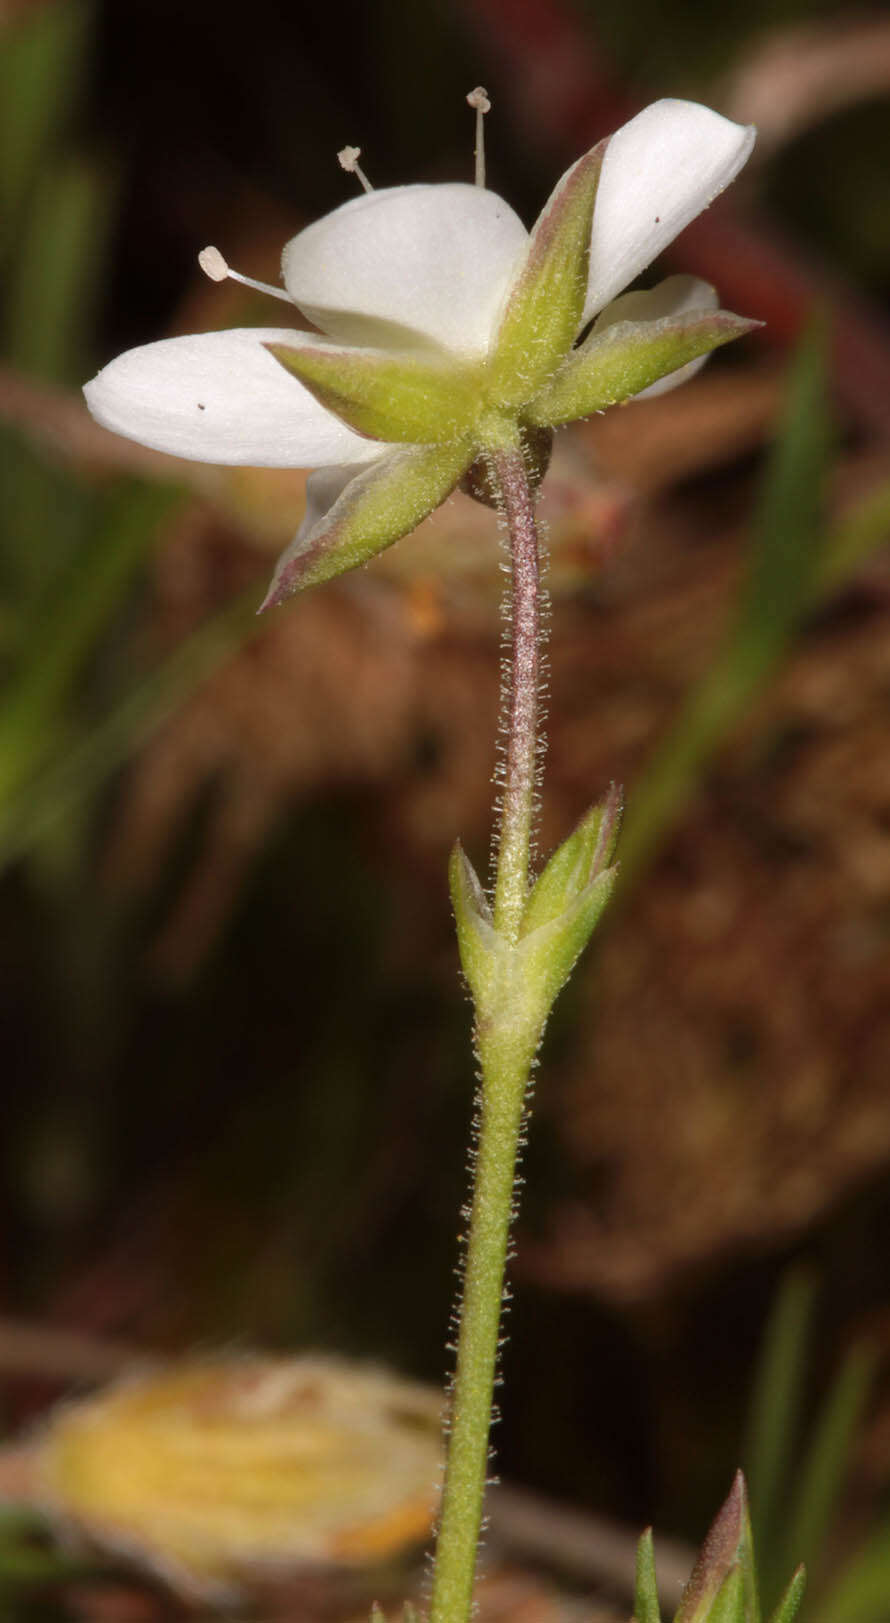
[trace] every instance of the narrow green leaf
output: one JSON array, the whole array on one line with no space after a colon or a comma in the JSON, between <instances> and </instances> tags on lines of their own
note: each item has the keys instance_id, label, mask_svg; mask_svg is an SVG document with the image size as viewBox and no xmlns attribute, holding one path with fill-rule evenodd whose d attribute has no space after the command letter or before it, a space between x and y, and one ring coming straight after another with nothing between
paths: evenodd
<instances>
[{"instance_id":1,"label":"narrow green leaf","mask_svg":"<svg viewBox=\"0 0 890 1623\"><path fill-rule=\"evenodd\" d=\"M888 1623L888 1552L890 1548L890 1520L884 1517L866 1542L846 1564L840 1575L816 1604L814 1616L808 1605L806 1623Z\"/></svg>"},{"instance_id":2,"label":"narrow green leaf","mask_svg":"<svg viewBox=\"0 0 890 1623\"><path fill-rule=\"evenodd\" d=\"M750 563L738 605L733 657L738 666L758 672L781 655L810 604L825 540L823 501L832 440L832 430L827 397L827 336L823 322L817 320L808 328L794 358L780 432L765 478L753 525Z\"/></svg>"},{"instance_id":3,"label":"narrow green leaf","mask_svg":"<svg viewBox=\"0 0 890 1623\"><path fill-rule=\"evenodd\" d=\"M36 184L38 173L53 143L63 135L84 61L90 8L79 0L52 0L23 10L21 18L4 20L2 50L0 54L0 249L8 248L19 230L19 214Z\"/></svg>"},{"instance_id":4,"label":"narrow green leaf","mask_svg":"<svg viewBox=\"0 0 890 1623\"><path fill-rule=\"evenodd\" d=\"M87 370L86 340L91 328L91 314L109 219L109 199L107 181L92 165L73 156L58 163L36 183L8 277L8 294L3 315L7 355L12 364L29 374L48 381L79 384Z\"/></svg>"},{"instance_id":5,"label":"narrow green leaf","mask_svg":"<svg viewBox=\"0 0 890 1623\"><path fill-rule=\"evenodd\" d=\"M562 913L548 923L523 936L515 949L517 957L523 964L523 983L527 990L530 1008L537 1008L542 1030L551 1009L600 919L614 887L617 870L613 867L600 872Z\"/></svg>"},{"instance_id":6,"label":"narrow green leaf","mask_svg":"<svg viewBox=\"0 0 890 1623\"><path fill-rule=\"evenodd\" d=\"M782 428L768 467L754 530L751 562L734 623L713 665L689 696L673 728L658 749L628 805L622 834L622 889L636 882L699 781L710 758L750 705L788 645L811 597L822 541L820 494L827 468L829 439L826 416L826 338L821 322L806 332L792 366Z\"/></svg>"},{"instance_id":7,"label":"narrow green leaf","mask_svg":"<svg viewBox=\"0 0 890 1623\"><path fill-rule=\"evenodd\" d=\"M734 1566L724 1579L716 1596L707 1611L702 1617L701 1623L749 1623L745 1605L745 1589L742 1571L739 1566Z\"/></svg>"},{"instance_id":8,"label":"narrow green leaf","mask_svg":"<svg viewBox=\"0 0 890 1623\"><path fill-rule=\"evenodd\" d=\"M6 692L0 726L0 805L49 753L56 723L89 656L178 495L169 488L139 485L127 480L109 496L102 519L91 538L53 582L44 602L37 609L25 640L29 656L21 663L15 683Z\"/></svg>"},{"instance_id":9,"label":"narrow green leaf","mask_svg":"<svg viewBox=\"0 0 890 1623\"><path fill-rule=\"evenodd\" d=\"M802 1565L797 1568L770 1619L770 1623L793 1623L802 1601L806 1586L806 1568ZM841 1613L836 1613L836 1623L844 1623Z\"/></svg>"},{"instance_id":10,"label":"narrow green leaf","mask_svg":"<svg viewBox=\"0 0 890 1623\"><path fill-rule=\"evenodd\" d=\"M478 368L462 365L444 355L441 359L405 353L344 346L308 339L299 345L271 343L266 346L272 355L328 409L361 434L388 442L432 445L450 442L469 432L478 408L481 380Z\"/></svg>"},{"instance_id":11,"label":"narrow green leaf","mask_svg":"<svg viewBox=\"0 0 890 1623\"><path fill-rule=\"evenodd\" d=\"M0 808L0 870L34 849L106 782L109 776L166 721L221 664L263 628L256 614L256 590L252 587L191 634L174 652L124 696L75 743L55 755Z\"/></svg>"},{"instance_id":12,"label":"narrow green leaf","mask_svg":"<svg viewBox=\"0 0 890 1623\"><path fill-rule=\"evenodd\" d=\"M620 823L621 792L613 785L608 795L582 818L572 833L554 852L534 885L525 908L520 935L525 936L556 918L575 902L582 891L611 862L617 842Z\"/></svg>"},{"instance_id":13,"label":"narrow green leaf","mask_svg":"<svg viewBox=\"0 0 890 1623\"><path fill-rule=\"evenodd\" d=\"M809 1273L797 1270L788 1274L782 1283L768 1323L757 1368L750 1411L745 1455L755 1542L766 1595L770 1593L778 1555L776 1533L780 1520L778 1513L785 1494L793 1448L797 1438L815 1286Z\"/></svg>"},{"instance_id":14,"label":"narrow green leaf","mask_svg":"<svg viewBox=\"0 0 890 1623\"><path fill-rule=\"evenodd\" d=\"M263 609L280 604L295 591L315 586L367 561L413 529L451 493L473 458L473 446L466 442L458 445L400 447L382 456L380 460L359 470L334 504L309 534L298 536L280 558Z\"/></svg>"},{"instance_id":15,"label":"narrow green leaf","mask_svg":"<svg viewBox=\"0 0 890 1623\"><path fill-rule=\"evenodd\" d=\"M760 323L722 311L690 312L646 322L617 322L600 333L594 332L532 401L525 414L532 423L551 426L589 416L628 399L683 366L757 327Z\"/></svg>"},{"instance_id":16,"label":"narrow green leaf","mask_svg":"<svg viewBox=\"0 0 890 1623\"><path fill-rule=\"evenodd\" d=\"M742 1474L738 1471L728 1496L709 1530L681 1599L674 1623L706 1623L727 1575L734 1570L738 1572L741 1585L741 1562L746 1543L750 1546L750 1541L745 1484Z\"/></svg>"},{"instance_id":17,"label":"narrow green leaf","mask_svg":"<svg viewBox=\"0 0 890 1623\"><path fill-rule=\"evenodd\" d=\"M101 498L95 489L73 476L72 470L37 448L23 428L0 422L0 616L2 620L3 654L15 659L28 657L25 645L36 605L45 603L61 570L90 543L101 520Z\"/></svg>"},{"instance_id":18,"label":"narrow green leaf","mask_svg":"<svg viewBox=\"0 0 890 1623\"><path fill-rule=\"evenodd\" d=\"M595 200L606 144L604 140L579 159L561 178L532 231L526 259L509 294L490 367L490 386L493 399L502 407L515 408L530 400L569 354L581 325L588 280L590 241Z\"/></svg>"},{"instance_id":19,"label":"narrow green leaf","mask_svg":"<svg viewBox=\"0 0 890 1623\"><path fill-rule=\"evenodd\" d=\"M761 1623L761 1612L758 1576L755 1560L755 1550L747 1492L744 1475L740 1472L741 1481L745 1489L739 1555L743 1589L743 1615L746 1623Z\"/></svg>"},{"instance_id":20,"label":"narrow green leaf","mask_svg":"<svg viewBox=\"0 0 890 1623\"><path fill-rule=\"evenodd\" d=\"M884 481L852 510L837 521L827 536L817 558L815 577L812 583L812 595L816 602L843 586L861 563L867 560L876 549L890 540L890 482Z\"/></svg>"},{"instance_id":21,"label":"narrow green leaf","mask_svg":"<svg viewBox=\"0 0 890 1623\"><path fill-rule=\"evenodd\" d=\"M474 869L458 840L453 848L449 865L449 882L455 917L461 965L477 1007L484 1001L491 984L498 955L503 951L501 941L494 929L490 907Z\"/></svg>"},{"instance_id":22,"label":"narrow green leaf","mask_svg":"<svg viewBox=\"0 0 890 1623\"><path fill-rule=\"evenodd\" d=\"M632 1623L662 1623L658 1595L652 1528L648 1528L642 1535L637 1546L634 1599L634 1615Z\"/></svg>"},{"instance_id":23,"label":"narrow green leaf","mask_svg":"<svg viewBox=\"0 0 890 1623\"><path fill-rule=\"evenodd\" d=\"M803 1561L811 1571L816 1564L849 1467L853 1443L871 1389L875 1365L875 1350L869 1343L861 1343L850 1350L826 1397L805 1458L790 1513L785 1519L786 1532L784 1548L787 1565L793 1560Z\"/></svg>"}]
</instances>

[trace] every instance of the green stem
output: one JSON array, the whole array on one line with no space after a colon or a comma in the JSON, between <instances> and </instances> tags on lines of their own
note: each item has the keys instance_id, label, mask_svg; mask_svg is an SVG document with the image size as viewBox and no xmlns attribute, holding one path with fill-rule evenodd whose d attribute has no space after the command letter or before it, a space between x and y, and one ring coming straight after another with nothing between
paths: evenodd
<instances>
[{"instance_id":1,"label":"green stem","mask_svg":"<svg viewBox=\"0 0 890 1623\"><path fill-rule=\"evenodd\" d=\"M514 1209L515 1172L528 1082L537 1040L522 1017L523 991L515 954L506 953L501 984L476 1032L480 1074L477 1145L452 1398L447 1460L432 1585L430 1623L463 1623L470 1617L489 1454L489 1441L509 1231ZM527 897L536 793L541 628L539 547L533 504L521 451L517 449L491 453L491 475L509 531L511 566L511 651L506 715L507 731L494 889L494 926L510 948L516 944Z\"/></svg>"}]
</instances>

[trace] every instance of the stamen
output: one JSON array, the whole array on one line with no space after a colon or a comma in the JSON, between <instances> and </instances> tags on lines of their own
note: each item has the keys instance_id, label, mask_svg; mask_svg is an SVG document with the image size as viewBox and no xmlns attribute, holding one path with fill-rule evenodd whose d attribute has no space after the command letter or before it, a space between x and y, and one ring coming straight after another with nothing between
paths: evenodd
<instances>
[{"instance_id":1,"label":"stamen","mask_svg":"<svg viewBox=\"0 0 890 1623\"><path fill-rule=\"evenodd\" d=\"M217 282L227 279L231 279L257 291L263 292L293 305L293 301L285 290L249 277L231 269L218 249L209 245L198 254L198 261L201 268L210 279Z\"/></svg>"},{"instance_id":2,"label":"stamen","mask_svg":"<svg viewBox=\"0 0 890 1623\"><path fill-rule=\"evenodd\" d=\"M490 111L491 103L486 90L479 85L466 96L467 104L476 111L476 135L474 152L475 158L475 185L484 188L485 184L484 115Z\"/></svg>"},{"instance_id":3,"label":"stamen","mask_svg":"<svg viewBox=\"0 0 890 1623\"><path fill-rule=\"evenodd\" d=\"M373 188L363 171L358 162L361 152L359 147L347 146L338 152L337 157L342 168L348 173L354 173L366 193L371 193Z\"/></svg>"}]
</instances>

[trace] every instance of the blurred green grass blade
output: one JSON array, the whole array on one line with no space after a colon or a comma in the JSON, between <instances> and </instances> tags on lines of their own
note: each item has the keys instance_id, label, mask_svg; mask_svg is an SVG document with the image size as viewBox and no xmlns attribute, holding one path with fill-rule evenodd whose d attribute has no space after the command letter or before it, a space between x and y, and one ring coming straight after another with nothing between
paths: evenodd
<instances>
[{"instance_id":1,"label":"blurred green grass blade","mask_svg":"<svg viewBox=\"0 0 890 1623\"><path fill-rule=\"evenodd\" d=\"M218 668L265 625L256 612L262 591L253 586L187 638L179 648L93 727L86 738L66 751L27 783L0 810L0 870L31 851L77 810L200 686Z\"/></svg>"},{"instance_id":2,"label":"blurred green grass blade","mask_svg":"<svg viewBox=\"0 0 890 1623\"><path fill-rule=\"evenodd\" d=\"M636 883L654 856L660 842L697 787L708 761L743 712L752 690L721 662L706 674L682 708L681 713L664 742L658 746L640 781L631 789L620 840L617 888L620 894Z\"/></svg>"},{"instance_id":3,"label":"blurred green grass blade","mask_svg":"<svg viewBox=\"0 0 890 1623\"><path fill-rule=\"evenodd\" d=\"M851 1347L826 1397L800 1472L789 1515L785 1519L785 1555L788 1565L802 1561L811 1571L815 1568L849 1468L851 1451L872 1383L876 1360L875 1349L868 1342ZM890 1616L890 1554L888 1550L886 1577L887 1616Z\"/></svg>"},{"instance_id":4,"label":"blurred green grass blade","mask_svg":"<svg viewBox=\"0 0 890 1623\"><path fill-rule=\"evenodd\" d=\"M833 529L820 556L813 585L815 600L829 596L834 590L843 586L855 569L883 544L890 540L890 482L886 482L868 495L853 512L844 517Z\"/></svg>"},{"instance_id":5,"label":"blurred green grass blade","mask_svg":"<svg viewBox=\"0 0 890 1623\"><path fill-rule=\"evenodd\" d=\"M755 1550L750 1510L749 1496L746 1485L744 1501L742 1534L739 1546L739 1556L743 1585L743 1615L746 1623L761 1623L761 1608L759 1578L755 1556Z\"/></svg>"},{"instance_id":6,"label":"blurred green grass blade","mask_svg":"<svg viewBox=\"0 0 890 1623\"><path fill-rule=\"evenodd\" d=\"M80 71L84 58L91 10L79 0L51 0L47 4L35 5L14 22L7 22L0 32L0 254L16 239L22 210L48 153L65 126L79 86Z\"/></svg>"},{"instance_id":7,"label":"blurred green grass blade","mask_svg":"<svg viewBox=\"0 0 890 1623\"><path fill-rule=\"evenodd\" d=\"M3 654L10 660L18 654L35 603L46 593L46 586L64 562L83 546L94 522L97 505L95 491L73 476L71 470L34 448L22 433L0 423L0 587Z\"/></svg>"},{"instance_id":8,"label":"blurred green grass blade","mask_svg":"<svg viewBox=\"0 0 890 1623\"><path fill-rule=\"evenodd\" d=\"M828 342L823 320L815 320L807 329L795 355L780 430L753 522L751 555L746 580L741 590L732 658L744 668L769 668L784 649L811 602L812 584L817 577L824 541L823 499L833 440L827 397Z\"/></svg>"},{"instance_id":9,"label":"blurred green grass blade","mask_svg":"<svg viewBox=\"0 0 890 1623\"><path fill-rule=\"evenodd\" d=\"M34 1508L10 1501L0 1506L0 1544L6 1545L34 1535L42 1530L45 1524L42 1514Z\"/></svg>"},{"instance_id":10,"label":"blurred green grass blade","mask_svg":"<svg viewBox=\"0 0 890 1623\"><path fill-rule=\"evenodd\" d=\"M652 1529L645 1531L638 1541L636 1559L634 1617L634 1623L661 1623Z\"/></svg>"},{"instance_id":11,"label":"blurred green grass blade","mask_svg":"<svg viewBox=\"0 0 890 1623\"><path fill-rule=\"evenodd\" d=\"M806 1569L802 1564L794 1573L785 1591L770 1618L770 1623L794 1623L803 1598L806 1586Z\"/></svg>"},{"instance_id":12,"label":"blurred green grass blade","mask_svg":"<svg viewBox=\"0 0 890 1623\"><path fill-rule=\"evenodd\" d=\"M96 1578L109 1571L108 1564L94 1557L85 1556L79 1559L75 1556L26 1544L0 1543L0 1589L8 1586L15 1589L32 1585L43 1585Z\"/></svg>"},{"instance_id":13,"label":"blurred green grass blade","mask_svg":"<svg viewBox=\"0 0 890 1623\"><path fill-rule=\"evenodd\" d=\"M708 762L751 703L787 647L810 601L824 537L820 504L831 442L827 410L827 342L821 321L806 332L793 361L780 433L768 466L753 526L749 567L739 595L735 620L713 665L688 698L677 721L630 796L621 838L619 889L633 885L652 858L661 839L695 789Z\"/></svg>"},{"instance_id":14,"label":"blurred green grass blade","mask_svg":"<svg viewBox=\"0 0 890 1623\"><path fill-rule=\"evenodd\" d=\"M100 270L110 214L110 190L94 165L77 157L65 159L40 176L35 188L8 276L4 316L5 351L11 366L48 381L79 384L85 376L92 323L92 300L101 282Z\"/></svg>"},{"instance_id":15,"label":"blurred green grass blade","mask_svg":"<svg viewBox=\"0 0 890 1623\"><path fill-rule=\"evenodd\" d=\"M91 538L58 573L43 603L35 610L24 644L25 656L0 701L0 805L40 763L55 741L55 726L98 639L179 494L168 488L127 481L106 498L103 512Z\"/></svg>"},{"instance_id":16,"label":"blurred green grass blade","mask_svg":"<svg viewBox=\"0 0 890 1623\"><path fill-rule=\"evenodd\" d=\"M841 1575L829 1589L811 1617L808 1607L807 1623L886 1623L890 1613L890 1520L884 1519L863 1547L846 1565Z\"/></svg>"},{"instance_id":17,"label":"blurred green grass blade","mask_svg":"<svg viewBox=\"0 0 890 1623\"><path fill-rule=\"evenodd\" d=\"M780 1512L799 1428L813 1310L814 1281L806 1271L796 1270L787 1275L780 1287L767 1326L755 1376L744 1455L754 1540L762 1587L768 1603L771 1598L772 1580L778 1556L777 1526L783 1519Z\"/></svg>"}]
</instances>

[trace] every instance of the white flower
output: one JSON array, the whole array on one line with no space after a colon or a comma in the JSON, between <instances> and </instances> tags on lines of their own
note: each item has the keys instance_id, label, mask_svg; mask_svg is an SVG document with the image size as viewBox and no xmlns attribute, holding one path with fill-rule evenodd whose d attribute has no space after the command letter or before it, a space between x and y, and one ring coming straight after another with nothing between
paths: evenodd
<instances>
[{"instance_id":1,"label":"white flower","mask_svg":"<svg viewBox=\"0 0 890 1623\"><path fill-rule=\"evenodd\" d=\"M674 277L651 292L617 296L740 171L753 146L754 133L697 104L667 99L655 103L578 161L563 177L530 235L506 201L482 187L462 184L414 185L364 193L298 234L283 250L285 295L322 333L283 329L234 330L165 340L125 353L105 367L84 390L90 411L106 427L161 451L210 463L312 467L305 520L278 568L267 603L354 566L407 532L444 499L484 452L509 442L526 444L540 474L542 438L552 426L650 388L674 386L714 348L753 325L718 310L714 290L692 278ZM593 328L579 347L575 340L595 317Z\"/></svg>"}]
</instances>

